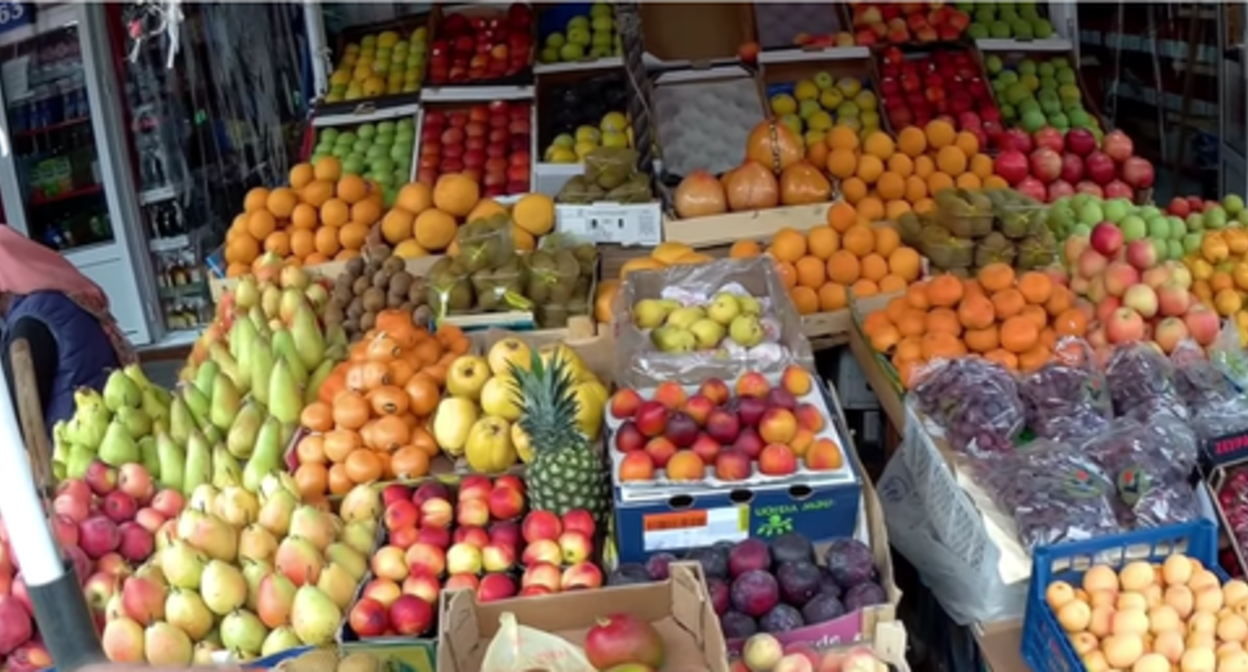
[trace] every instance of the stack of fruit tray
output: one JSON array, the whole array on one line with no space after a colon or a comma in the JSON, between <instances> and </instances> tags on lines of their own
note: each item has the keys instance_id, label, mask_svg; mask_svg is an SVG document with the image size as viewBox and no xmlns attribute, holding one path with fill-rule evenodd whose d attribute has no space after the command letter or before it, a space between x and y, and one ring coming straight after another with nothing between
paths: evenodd
<instances>
[{"instance_id":1,"label":"stack of fruit tray","mask_svg":"<svg viewBox=\"0 0 1248 672\"><path fill-rule=\"evenodd\" d=\"M536 22L532 7L525 3L514 3L509 6L471 3L458 5L435 5L432 19L436 36L432 41L426 86L432 87L532 85L533 80L533 65L535 56Z\"/></svg>"},{"instance_id":2,"label":"stack of fruit tray","mask_svg":"<svg viewBox=\"0 0 1248 672\"><path fill-rule=\"evenodd\" d=\"M405 74L409 68L419 70L418 82L423 86L427 76L429 49L433 36L433 21L430 13L422 12L395 18L389 21L348 27L339 34L332 58L333 73L341 69L355 69L343 67L348 45L360 46L365 37L372 36L375 40L382 32L392 32L397 34L401 42L408 43L409 58L401 64L391 63L396 67L402 64ZM333 98L318 105L316 111L318 115L344 114L371 107L375 109L418 103L420 99L419 88L415 91L391 93L387 82L386 91L380 94L350 100ZM420 28L425 28L425 43L419 48L413 47L411 42L414 34ZM387 77L379 71L378 76L384 81Z\"/></svg>"},{"instance_id":3,"label":"stack of fruit tray","mask_svg":"<svg viewBox=\"0 0 1248 672\"><path fill-rule=\"evenodd\" d=\"M986 53L975 51L991 93L1001 114L1002 128L1021 128L1031 135L1045 127L1053 127L1064 132L1070 128L1091 128L1100 124L1100 117L1095 103L1085 92L1077 65L1077 59L1073 53L1042 50L1029 51L1025 50ZM1021 108L1024 104L1035 107L1035 112L1029 117ZM1023 77L1028 76L1035 78L1030 87Z\"/></svg>"},{"instance_id":4,"label":"stack of fruit tray","mask_svg":"<svg viewBox=\"0 0 1248 672\"><path fill-rule=\"evenodd\" d=\"M911 126L924 127L929 121L946 114L954 119L957 130L972 132L978 138L981 149L992 149L991 132L1000 128L1000 116L976 49L968 46L954 45L925 45L921 48L903 45L889 47L875 53L878 81L875 89L879 92L882 114L893 130Z\"/></svg>"},{"instance_id":5,"label":"stack of fruit tray","mask_svg":"<svg viewBox=\"0 0 1248 672\"><path fill-rule=\"evenodd\" d=\"M809 374L794 365L786 374L767 377L753 371L730 383L713 378L699 386L662 385L652 390L621 390L614 395L607 414L607 437L615 504L616 531L621 561L641 561L657 550L671 551L792 531L816 540L854 534L861 502L861 482L848 452L852 450L837 404ZM686 478L674 477L677 470L690 473ZM800 396L789 390L810 387Z\"/></svg>"},{"instance_id":6,"label":"stack of fruit tray","mask_svg":"<svg viewBox=\"0 0 1248 672\"><path fill-rule=\"evenodd\" d=\"M802 53L800 62L766 62L760 67L761 87L766 97L765 106L775 116L786 122L805 142L806 146L823 141L826 132L839 125L858 123L858 129L879 129L896 138L896 129L892 128L882 109L882 102L875 84L880 79L870 55L854 59L820 60L817 52L813 54ZM788 95L798 107L792 114L799 118L799 128L793 128L782 107L777 111L777 101ZM798 91L798 87L807 88L814 83L813 104L804 103L808 92Z\"/></svg>"},{"instance_id":7,"label":"stack of fruit tray","mask_svg":"<svg viewBox=\"0 0 1248 672\"><path fill-rule=\"evenodd\" d=\"M493 198L530 193L533 189L532 163L537 149L533 128L536 122L536 106L529 100L494 100L488 102L466 103L427 103L422 106L417 125L416 181L432 186L442 174L461 173L477 178L482 198Z\"/></svg>"}]
</instances>

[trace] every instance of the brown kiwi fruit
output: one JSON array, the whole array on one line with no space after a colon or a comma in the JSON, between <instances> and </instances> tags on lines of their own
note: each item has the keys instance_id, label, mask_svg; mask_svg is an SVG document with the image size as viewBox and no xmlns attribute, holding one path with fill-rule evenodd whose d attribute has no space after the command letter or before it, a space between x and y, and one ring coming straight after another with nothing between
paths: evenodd
<instances>
[{"instance_id":1,"label":"brown kiwi fruit","mask_svg":"<svg viewBox=\"0 0 1248 672\"><path fill-rule=\"evenodd\" d=\"M401 257L393 256L389 256L382 264L383 270L389 271L392 275L401 272L405 272L405 262Z\"/></svg>"},{"instance_id":2,"label":"brown kiwi fruit","mask_svg":"<svg viewBox=\"0 0 1248 672\"><path fill-rule=\"evenodd\" d=\"M336 284L331 294L331 301L340 303L344 306L349 303L352 298L354 298L354 294L351 286L344 286Z\"/></svg>"},{"instance_id":3,"label":"brown kiwi fruit","mask_svg":"<svg viewBox=\"0 0 1248 672\"><path fill-rule=\"evenodd\" d=\"M353 282L352 291L353 295L357 296L361 296L372 286L370 277L361 275Z\"/></svg>"},{"instance_id":4,"label":"brown kiwi fruit","mask_svg":"<svg viewBox=\"0 0 1248 672\"><path fill-rule=\"evenodd\" d=\"M326 307L323 313L323 320L327 325L338 324L342 324L345 320L345 312L343 308L340 304L330 303Z\"/></svg>"},{"instance_id":5,"label":"brown kiwi fruit","mask_svg":"<svg viewBox=\"0 0 1248 672\"><path fill-rule=\"evenodd\" d=\"M401 293L397 293L392 289L386 293L386 305L390 308L396 308L402 305L406 300L406 295Z\"/></svg>"},{"instance_id":6,"label":"brown kiwi fruit","mask_svg":"<svg viewBox=\"0 0 1248 672\"><path fill-rule=\"evenodd\" d=\"M362 274L365 266L365 261L359 257L355 257L347 262L345 269L347 274L353 276L357 277Z\"/></svg>"},{"instance_id":7,"label":"brown kiwi fruit","mask_svg":"<svg viewBox=\"0 0 1248 672\"><path fill-rule=\"evenodd\" d=\"M408 297L411 302L418 304L422 304L426 301L427 291L426 293L427 283L424 278L414 278L412 283L408 291Z\"/></svg>"},{"instance_id":8,"label":"brown kiwi fruit","mask_svg":"<svg viewBox=\"0 0 1248 672\"><path fill-rule=\"evenodd\" d=\"M391 291L406 295L410 287L414 280L413 276L405 270L400 270L391 274L390 281L388 288Z\"/></svg>"},{"instance_id":9,"label":"brown kiwi fruit","mask_svg":"<svg viewBox=\"0 0 1248 672\"><path fill-rule=\"evenodd\" d=\"M382 268L372 275L372 286L378 288L385 290L388 287L390 280L392 274Z\"/></svg>"},{"instance_id":10,"label":"brown kiwi fruit","mask_svg":"<svg viewBox=\"0 0 1248 672\"><path fill-rule=\"evenodd\" d=\"M416 308L415 308L412 314L413 323L419 326L424 326L429 325L433 317L433 310L427 305L422 305Z\"/></svg>"},{"instance_id":11,"label":"brown kiwi fruit","mask_svg":"<svg viewBox=\"0 0 1248 672\"><path fill-rule=\"evenodd\" d=\"M371 329L375 326L376 318L376 313L369 311L363 314L360 319L360 329L363 331L367 331Z\"/></svg>"},{"instance_id":12,"label":"brown kiwi fruit","mask_svg":"<svg viewBox=\"0 0 1248 672\"><path fill-rule=\"evenodd\" d=\"M359 318L365 311L362 297L356 297L351 301L346 310L346 315L348 319L358 321Z\"/></svg>"},{"instance_id":13,"label":"brown kiwi fruit","mask_svg":"<svg viewBox=\"0 0 1248 672\"><path fill-rule=\"evenodd\" d=\"M362 298L362 306L366 312L375 312L382 309L386 305L386 300L384 290L376 287L372 287L365 292Z\"/></svg>"}]
</instances>

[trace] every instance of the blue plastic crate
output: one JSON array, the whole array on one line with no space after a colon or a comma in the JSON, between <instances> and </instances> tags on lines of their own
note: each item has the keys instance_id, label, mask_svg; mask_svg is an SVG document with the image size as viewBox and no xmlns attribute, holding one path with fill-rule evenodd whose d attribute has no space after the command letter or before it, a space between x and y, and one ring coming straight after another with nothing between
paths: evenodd
<instances>
[{"instance_id":1,"label":"blue plastic crate","mask_svg":"<svg viewBox=\"0 0 1248 672\"><path fill-rule=\"evenodd\" d=\"M1052 581L1063 580L1077 586L1088 568L1095 564L1106 564L1117 568L1136 560L1159 562L1169 556L1180 552L1201 562L1223 580L1228 580L1217 562L1217 526L1207 519L1189 523L1133 532L1085 541L1037 548L1033 553L1033 567L1026 606L1021 650L1023 658L1033 672L1077 672L1085 669L1044 598L1045 590Z\"/></svg>"}]
</instances>

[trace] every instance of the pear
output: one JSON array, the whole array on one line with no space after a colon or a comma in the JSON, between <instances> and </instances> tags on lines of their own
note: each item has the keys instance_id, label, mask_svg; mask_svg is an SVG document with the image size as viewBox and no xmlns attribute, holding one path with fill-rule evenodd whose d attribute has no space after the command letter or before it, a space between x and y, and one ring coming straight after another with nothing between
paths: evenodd
<instances>
[{"instance_id":1,"label":"pear","mask_svg":"<svg viewBox=\"0 0 1248 672\"><path fill-rule=\"evenodd\" d=\"M282 267L278 277L278 282L283 289L306 290L311 282L311 279L306 271L302 267L291 265L286 265Z\"/></svg>"},{"instance_id":2,"label":"pear","mask_svg":"<svg viewBox=\"0 0 1248 672\"><path fill-rule=\"evenodd\" d=\"M160 462L157 448L154 436L149 435L141 438L137 443L140 452L142 464L149 474L156 475L160 473Z\"/></svg>"},{"instance_id":3,"label":"pear","mask_svg":"<svg viewBox=\"0 0 1248 672\"><path fill-rule=\"evenodd\" d=\"M313 369L323 362L326 345L313 310L307 302L303 300L297 308L294 314L291 329L298 355L306 368Z\"/></svg>"},{"instance_id":4,"label":"pear","mask_svg":"<svg viewBox=\"0 0 1248 672\"><path fill-rule=\"evenodd\" d=\"M120 422L126 429L130 436L136 440L151 434L152 428L152 418L143 411L137 408L123 407L115 413L114 419Z\"/></svg>"},{"instance_id":5,"label":"pear","mask_svg":"<svg viewBox=\"0 0 1248 672\"><path fill-rule=\"evenodd\" d=\"M319 365L309 375L308 382L304 390L304 406L310 405L318 400L320 388L332 373L337 363L343 357L328 357L328 358Z\"/></svg>"},{"instance_id":6,"label":"pear","mask_svg":"<svg viewBox=\"0 0 1248 672\"><path fill-rule=\"evenodd\" d=\"M289 530L289 535L302 537L312 543L319 551L323 551L334 541L335 533L333 519L331 515L314 506L306 504L298 507L292 514Z\"/></svg>"},{"instance_id":7,"label":"pear","mask_svg":"<svg viewBox=\"0 0 1248 672\"><path fill-rule=\"evenodd\" d=\"M279 307L282 297L282 293L281 289L274 285L269 285L262 290L261 297L260 306L264 316L268 319L274 319L278 317L279 311Z\"/></svg>"},{"instance_id":8,"label":"pear","mask_svg":"<svg viewBox=\"0 0 1248 672\"><path fill-rule=\"evenodd\" d=\"M150 380L146 375L139 364L129 364L122 368L122 373L128 377L142 391L158 389Z\"/></svg>"},{"instance_id":9,"label":"pear","mask_svg":"<svg viewBox=\"0 0 1248 672\"><path fill-rule=\"evenodd\" d=\"M196 372L193 384L196 389L206 398L211 396L215 381L221 371L220 367L216 361L209 359L202 362Z\"/></svg>"},{"instance_id":10,"label":"pear","mask_svg":"<svg viewBox=\"0 0 1248 672\"><path fill-rule=\"evenodd\" d=\"M169 405L160 398L154 388L144 389L142 395L141 412L145 413L154 422L167 422L170 410Z\"/></svg>"},{"instance_id":11,"label":"pear","mask_svg":"<svg viewBox=\"0 0 1248 672\"><path fill-rule=\"evenodd\" d=\"M695 322L705 317L705 312L702 308L693 306L677 308L670 313L665 323L665 325L687 329Z\"/></svg>"},{"instance_id":12,"label":"pear","mask_svg":"<svg viewBox=\"0 0 1248 672\"><path fill-rule=\"evenodd\" d=\"M102 399L91 390L91 395L86 397L87 401L76 401L76 408L76 412L67 425L65 431L65 437L69 442L95 449L99 447L107 431L111 416L110 412L103 404ZM80 393L75 393L76 400Z\"/></svg>"},{"instance_id":13,"label":"pear","mask_svg":"<svg viewBox=\"0 0 1248 672\"><path fill-rule=\"evenodd\" d=\"M325 593L315 586L305 585L297 591L294 601L292 613L292 628L305 645L318 646L331 643L342 618L342 611Z\"/></svg>"},{"instance_id":14,"label":"pear","mask_svg":"<svg viewBox=\"0 0 1248 672\"><path fill-rule=\"evenodd\" d=\"M139 408L142 402L142 391L122 370L115 370L109 375L102 392L105 406L111 411L115 413L122 408L128 407L134 409Z\"/></svg>"},{"instance_id":15,"label":"pear","mask_svg":"<svg viewBox=\"0 0 1248 672\"><path fill-rule=\"evenodd\" d=\"M250 559L242 555L240 551L240 558L243 564L243 575L248 587L248 595L245 607L253 611L257 611L257 598L260 584L264 577L274 570L272 566L268 561ZM240 537L240 550L242 546L242 542Z\"/></svg>"},{"instance_id":16,"label":"pear","mask_svg":"<svg viewBox=\"0 0 1248 672\"><path fill-rule=\"evenodd\" d=\"M232 485L223 488L215 503L218 516L227 523L240 529L257 521L259 512L259 502L256 496L239 485Z\"/></svg>"},{"instance_id":17,"label":"pear","mask_svg":"<svg viewBox=\"0 0 1248 672\"><path fill-rule=\"evenodd\" d=\"M703 318L694 323L688 330L695 336L696 348L706 350L717 348L726 333L725 327L720 323L710 318Z\"/></svg>"},{"instance_id":18,"label":"pear","mask_svg":"<svg viewBox=\"0 0 1248 672\"><path fill-rule=\"evenodd\" d=\"M206 428L212 426L209 421L209 413L211 404L210 398L193 385L186 385L181 388L181 395L186 404L195 425L202 431Z\"/></svg>"},{"instance_id":19,"label":"pear","mask_svg":"<svg viewBox=\"0 0 1248 672\"><path fill-rule=\"evenodd\" d=\"M302 643L291 627L283 626L271 631L265 639L262 645L260 652L260 656L268 656L292 649L301 647Z\"/></svg>"},{"instance_id":20,"label":"pear","mask_svg":"<svg viewBox=\"0 0 1248 672\"><path fill-rule=\"evenodd\" d=\"M684 328L668 324L657 328L650 332L651 340L660 351L667 353L683 353L692 352L697 347L697 341L693 333Z\"/></svg>"},{"instance_id":21,"label":"pear","mask_svg":"<svg viewBox=\"0 0 1248 672\"><path fill-rule=\"evenodd\" d=\"M219 443L213 447L212 456L212 484L219 489L223 489L241 484L241 475L242 470L237 461L228 451L223 444Z\"/></svg>"},{"instance_id":22,"label":"pear","mask_svg":"<svg viewBox=\"0 0 1248 672\"><path fill-rule=\"evenodd\" d=\"M181 492L185 470L186 457L182 447L175 443L169 435L163 428L157 428L155 435L155 446L159 469L153 472L164 487Z\"/></svg>"},{"instance_id":23,"label":"pear","mask_svg":"<svg viewBox=\"0 0 1248 672\"><path fill-rule=\"evenodd\" d=\"M243 606L247 596L247 585L241 570L235 566L218 560L213 560L205 568L199 592L209 610L222 617Z\"/></svg>"},{"instance_id":24,"label":"pear","mask_svg":"<svg viewBox=\"0 0 1248 672\"><path fill-rule=\"evenodd\" d=\"M707 317L722 326L727 327L741 312L741 305L737 296L729 292L718 292L712 299L710 304L707 308Z\"/></svg>"},{"instance_id":25,"label":"pear","mask_svg":"<svg viewBox=\"0 0 1248 672\"><path fill-rule=\"evenodd\" d=\"M342 520L348 523L357 520L376 520L381 518L384 509L380 490L370 484L360 484L351 489L343 498L338 507L338 513Z\"/></svg>"},{"instance_id":26,"label":"pear","mask_svg":"<svg viewBox=\"0 0 1248 672\"><path fill-rule=\"evenodd\" d=\"M210 481L212 467L211 462L211 449L205 437L198 430L192 430L187 443L185 472L183 478L183 492L188 494L200 485Z\"/></svg>"},{"instance_id":27,"label":"pear","mask_svg":"<svg viewBox=\"0 0 1248 672\"><path fill-rule=\"evenodd\" d=\"M216 512L217 508L216 502L221 492L210 483L202 483L189 492L187 505L185 511L194 511L202 513Z\"/></svg>"},{"instance_id":28,"label":"pear","mask_svg":"<svg viewBox=\"0 0 1248 672\"><path fill-rule=\"evenodd\" d=\"M95 459L96 455L91 448L79 445L73 445L70 449L69 454L65 463L66 476L69 478L75 478L79 479L84 478L89 467Z\"/></svg>"},{"instance_id":29,"label":"pear","mask_svg":"<svg viewBox=\"0 0 1248 672\"><path fill-rule=\"evenodd\" d=\"M641 329L652 329L662 325L667 318L672 309L669 305L658 299L643 299L633 307L632 312L634 325Z\"/></svg>"},{"instance_id":30,"label":"pear","mask_svg":"<svg viewBox=\"0 0 1248 672\"><path fill-rule=\"evenodd\" d=\"M182 539L174 539L160 554L160 563L163 574L171 587L191 590L198 589L203 572L209 560L192 546ZM169 614L168 606L165 613Z\"/></svg>"},{"instance_id":31,"label":"pear","mask_svg":"<svg viewBox=\"0 0 1248 672\"><path fill-rule=\"evenodd\" d=\"M210 558L230 562L237 557L237 531L213 514L186 509L179 517L176 528L178 537L200 550Z\"/></svg>"},{"instance_id":32,"label":"pear","mask_svg":"<svg viewBox=\"0 0 1248 672\"><path fill-rule=\"evenodd\" d=\"M283 429L279 421L276 417L269 417L263 421L255 438L254 449L242 473L242 483L244 488L254 492L260 490L263 479L270 473L280 469L282 465L283 449L287 443L282 440Z\"/></svg>"},{"instance_id":33,"label":"pear","mask_svg":"<svg viewBox=\"0 0 1248 672\"><path fill-rule=\"evenodd\" d=\"M359 581L368 571L368 560L364 554L344 542L334 542L325 551L326 559L340 566L352 576L354 580Z\"/></svg>"},{"instance_id":34,"label":"pear","mask_svg":"<svg viewBox=\"0 0 1248 672\"><path fill-rule=\"evenodd\" d=\"M298 505L296 498L289 491L281 490L266 498L262 505L258 517L259 524L278 537L285 537L289 531L291 518L295 509Z\"/></svg>"},{"instance_id":35,"label":"pear","mask_svg":"<svg viewBox=\"0 0 1248 672\"><path fill-rule=\"evenodd\" d=\"M270 381L274 363L274 356L268 341L258 335L252 346L250 368L251 366L251 394L255 400L265 405L269 404Z\"/></svg>"},{"instance_id":36,"label":"pear","mask_svg":"<svg viewBox=\"0 0 1248 672\"><path fill-rule=\"evenodd\" d=\"M513 377L506 374L498 374L488 380L482 389L480 402L483 412L487 415L500 417L510 422L518 420L522 413L519 403L520 402L519 389Z\"/></svg>"},{"instance_id":37,"label":"pear","mask_svg":"<svg viewBox=\"0 0 1248 672\"><path fill-rule=\"evenodd\" d=\"M209 358L216 363L220 369L220 373L225 375L237 386L241 377L238 362L230 352L228 346L222 342L214 342L209 347ZM222 378L219 374L213 382L213 390ZM204 391L205 396L210 396L209 391Z\"/></svg>"},{"instance_id":38,"label":"pear","mask_svg":"<svg viewBox=\"0 0 1248 672\"><path fill-rule=\"evenodd\" d=\"M316 585L339 609L346 609L351 605L356 587L357 579L341 566L335 563L331 562L323 568Z\"/></svg>"},{"instance_id":39,"label":"pear","mask_svg":"<svg viewBox=\"0 0 1248 672\"><path fill-rule=\"evenodd\" d=\"M111 466L118 468L126 464L141 462L141 453L131 433L115 418L109 425L103 440L100 444L98 453L99 459ZM126 383L133 386L132 382L125 378Z\"/></svg>"},{"instance_id":40,"label":"pear","mask_svg":"<svg viewBox=\"0 0 1248 672\"><path fill-rule=\"evenodd\" d=\"M477 406L472 400L459 397L446 397L440 401L434 415L433 433L438 445L450 456L457 457L463 454L470 430L478 417Z\"/></svg>"},{"instance_id":41,"label":"pear","mask_svg":"<svg viewBox=\"0 0 1248 672\"><path fill-rule=\"evenodd\" d=\"M238 609L223 617L220 627L222 643L226 648L239 653L241 659L246 659L257 656L269 631L254 613L243 609Z\"/></svg>"},{"instance_id":42,"label":"pear","mask_svg":"<svg viewBox=\"0 0 1248 672\"><path fill-rule=\"evenodd\" d=\"M234 300L235 306L243 310L247 310L260 304L260 292L254 275L245 275L240 278L234 289Z\"/></svg>"},{"instance_id":43,"label":"pear","mask_svg":"<svg viewBox=\"0 0 1248 672\"><path fill-rule=\"evenodd\" d=\"M229 350L236 360L238 365L235 383L240 391L246 391L252 389L252 365L253 345L258 334L255 327L249 320L242 319L235 321L229 336Z\"/></svg>"},{"instance_id":44,"label":"pear","mask_svg":"<svg viewBox=\"0 0 1248 672\"><path fill-rule=\"evenodd\" d=\"M274 565L277 571L282 573L294 583L299 586L316 583L324 563L319 549L310 541L301 537L290 535L281 541L274 555Z\"/></svg>"},{"instance_id":45,"label":"pear","mask_svg":"<svg viewBox=\"0 0 1248 672\"><path fill-rule=\"evenodd\" d=\"M367 555L371 553L375 545L375 527L370 526L368 521L354 521L346 525L341 536L341 542L358 553ZM327 556L335 560L342 561L329 555L327 550Z\"/></svg>"},{"instance_id":46,"label":"pear","mask_svg":"<svg viewBox=\"0 0 1248 672\"><path fill-rule=\"evenodd\" d=\"M275 363L270 380L269 403L270 414L281 423L296 423L303 408L302 395L294 380L289 361L284 356Z\"/></svg>"},{"instance_id":47,"label":"pear","mask_svg":"<svg viewBox=\"0 0 1248 672\"><path fill-rule=\"evenodd\" d=\"M223 650L219 644L209 641L201 641L195 644L192 663L196 666L211 667L216 667L216 654Z\"/></svg>"},{"instance_id":48,"label":"pear","mask_svg":"<svg viewBox=\"0 0 1248 672\"><path fill-rule=\"evenodd\" d=\"M227 377L218 379L214 385L209 412L209 419L213 426L224 432L229 430L234 419L240 413L241 401L241 395L238 388L232 380Z\"/></svg>"},{"instance_id":49,"label":"pear","mask_svg":"<svg viewBox=\"0 0 1248 672\"><path fill-rule=\"evenodd\" d=\"M278 312L278 318L285 324L290 325L294 323L295 315L299 308L307 305L306 298L302 292L293 288L283 290L279 303Z\"/></svg>"},{"instance_id":50,"label":"pear","mask_svg":"<svg viewBox=\"0 0 1248 672\"><path fill-rule=\"evenodd\" d=\"M745 348L750 348L762 343L765 337L765 333L760 320L756 315L742 314L733 319L729 327L729 337L739 345Z\"/></svg>"},{"instance_id":51,"label":"pear","mask_svg":"<svg viewBox=\"0 0 1248 672\"><path fill-rule=\"evenodd\" d=\"M193 644L188 634L179 628L163 621L157 621L148 626L144 633L143 655L149 665L177 668L189 666L193 657Z\"/></svg>"},{"instance_id":52,"label":"pear","mask_svg":"<svg viewBox=\"0 0 1248 672\"><path fill-rule=\"evenodd\" d=\"M169 416L169 436L177 446L186 446L191 430L195 428L193 419L184 399L179 394L172 398Z\"/></svg>"},{"instance_id":53,"label":"pear","mask_svg":"<svg viewBox=\"0 0 1248 672\"><path fill-rule=\"evenodd\" d=\"M284 490L293 495L298 499L300 496L300 490L298 485L290 474L283 471L272 471L262 477L259 488L260 495L262 499L262 504L264 498L270 497L279 491Z\"/></svg>"},{"instance_id":54,"label":"pear","mask_svg":"<svg viewBox=\"0 0 1248 672\"><path fill-rule=\"evenodd\" d=\"M256 612L261 620L267 627L274 628L289 625L293 603L297 588L287 577L279 572L272 571L261 577L256 593Z\"/></svg>"},{"instance_id":55,"label":"pear","mask_svg":"<svg viewBox=\"0 0 1248 672\"><path fill-rule=\"evenodd\" d=\"M239 558L256 561L267 561L273 557L278 545L278 541L275 535L259 524L250 524L239 533Z\"/></svg>"}]
</instances>

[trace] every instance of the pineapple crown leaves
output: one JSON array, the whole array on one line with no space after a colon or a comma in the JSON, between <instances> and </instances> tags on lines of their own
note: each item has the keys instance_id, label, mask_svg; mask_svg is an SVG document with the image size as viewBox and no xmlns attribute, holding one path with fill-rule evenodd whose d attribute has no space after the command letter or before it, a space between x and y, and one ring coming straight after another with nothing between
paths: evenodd
<instances>
[{"instance_id":1,"label":"pineapple crown leaves","mask_svg":"<svg viewBox=\"0 0 1248 672\"><path fill-rule=\"evenodd\" d=\"M580 412L579 402L575 395L573 388L574 383L569 363L557 353L551 357L550 363L546 364L537 352L530 354L530 365L528 369L518 365L513 361L509 362L509 372L516 384L511 389L514 401L524 412L519 424L527 431L531 429L525 424L534 421L529 411L537 409L549 412L557 408L568 418L575 418Z\"/></svg>"}]
</instances>

